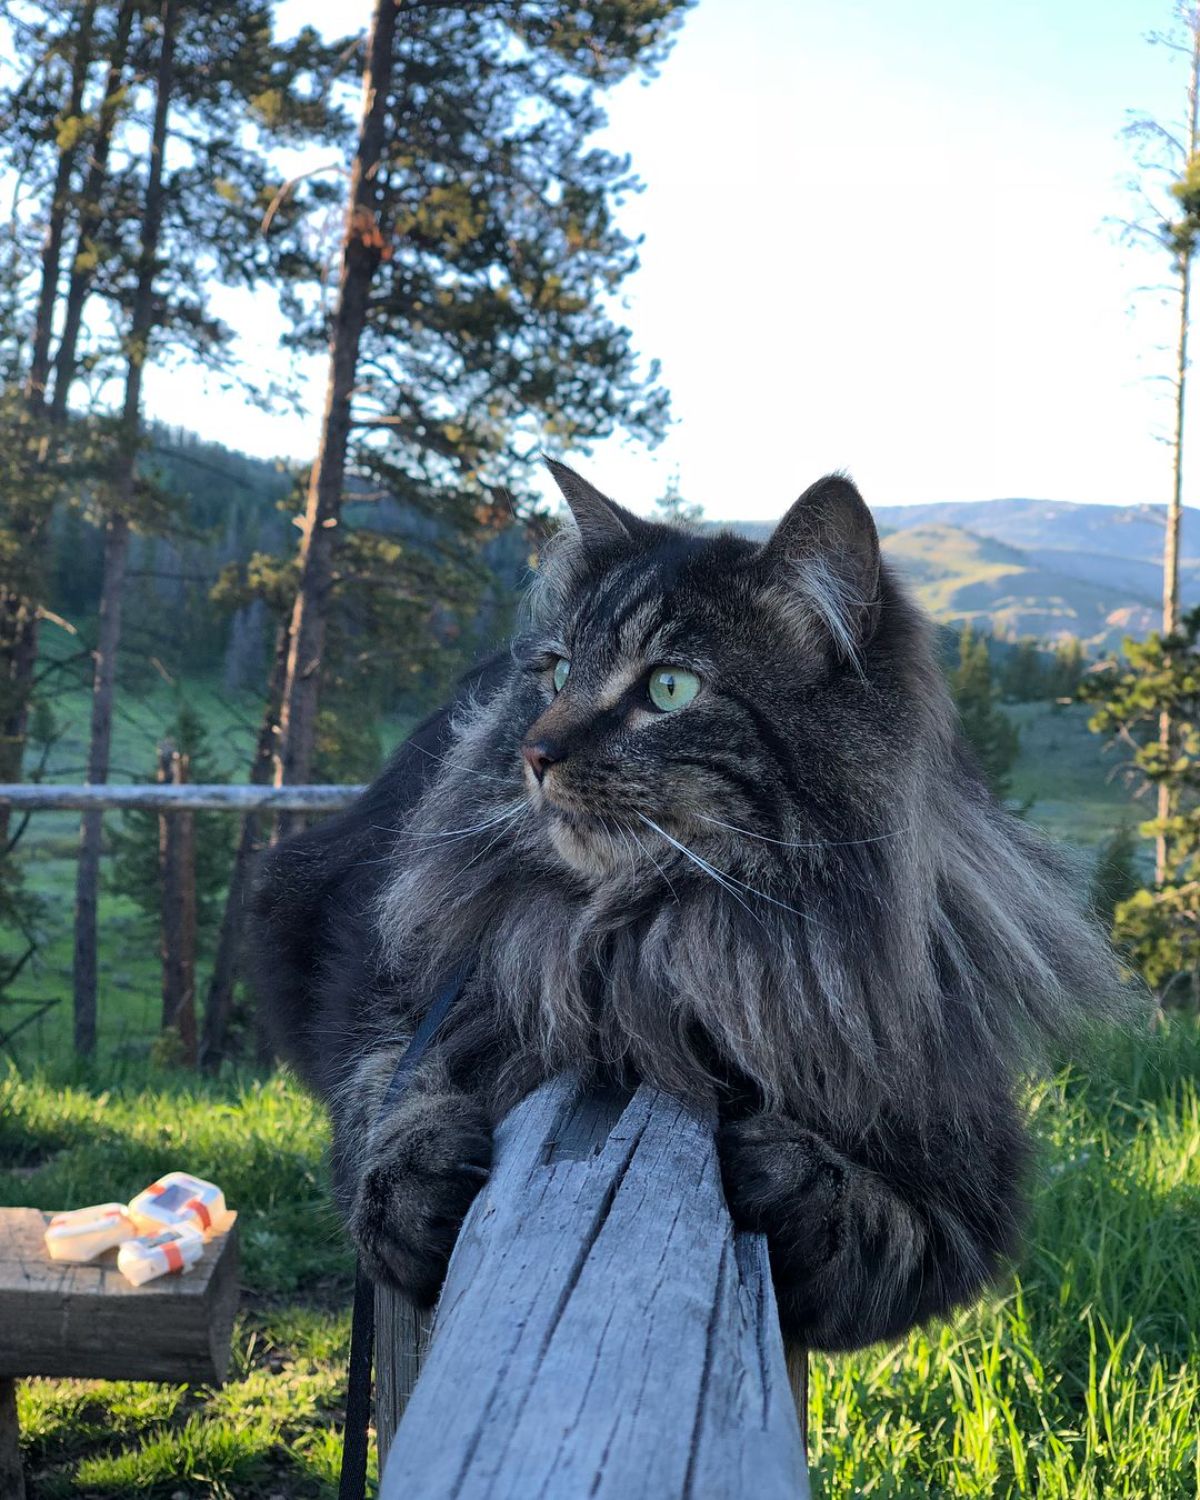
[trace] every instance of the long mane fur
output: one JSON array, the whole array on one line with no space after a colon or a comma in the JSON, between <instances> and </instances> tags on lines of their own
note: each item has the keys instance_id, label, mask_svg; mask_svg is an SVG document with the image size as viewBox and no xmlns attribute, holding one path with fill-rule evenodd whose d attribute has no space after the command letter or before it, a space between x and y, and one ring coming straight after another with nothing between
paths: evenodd
<instances>
[{"instance_id":1,"label":"long mane fur","mask_svg":"<svg viewBox=\"0 0 1200 1500\"><path fill-rule=\"evenodd\" d=\"M880 626L855 667L850 691L871 695L893 738L888 756L875 755L864 739L832 750L840 799L806 808L805 838L772 838L707 818L700 866L669 835L637 819L611 826L612 859L591 877L566 868L550 849L523 787L518 744L528 725L526 680L516 663L500 690L459 707L451 746L423 797L396 834L394 868L375 906L387 967L407 996L422 995L467 952L477 957L471 1026L477 1040L489 1027L512 1062L500 1083L501 1104L542 1075L586 1063L635 1074L687 1098L711 1099L725 1087L751 1087L767 1107L798 1108L840 1126L903 1108L907 1117L943 1121L969 1109L984 1068L1009 1076L1055 1040L1119 1006L1113 963L1105 942L1079 907L1067 857L988 794L961 739L928 623L884 565L879 578ZM570 543L543 576L530 628L569 597L585 565ZM827 586L808 614L832 607ZM687 851L701 850L697 838L676 836Z\"/></svg>"}]
</instances>

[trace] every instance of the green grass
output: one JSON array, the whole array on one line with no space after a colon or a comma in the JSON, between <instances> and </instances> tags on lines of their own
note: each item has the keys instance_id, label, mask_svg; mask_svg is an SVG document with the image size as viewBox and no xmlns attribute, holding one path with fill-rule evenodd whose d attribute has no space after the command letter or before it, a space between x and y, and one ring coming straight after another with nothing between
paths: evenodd
<instances>
[{"instance_id":1,"label":"green grass","mask_svg":"<svg viewBox=\"0 0 1200 1500\"><path fill-rule=\"evenodd\" d=\"M1012 1278L981 1306L892 1348L834 1360L814 1358L811 1388L814 1495L821 1497L1016 1496L1184 1500L1200 1490L1200 1031L1178 1021L1162 1036L1115 1040L1100 1065L1036 1085L1030 1103L1041 1154L1029 1244ZM52 1208L127 1196L156 1173L181 1165L217 1178L242 1216L245 1292L231 1381L221 1390L100 1382L27 1381L20 1391L32 1500L48 1497L320 1497L335 1493L348 1332L351 1260L328 1209L322 1115L287 1078L230 1077L209 1082L126 1063L81 1074L60 1070L24 1077L12 1069L0 1089L0 1202Z\"/></svg>"},{"instance_id":2,"label":"green grass","mask_svg":"<svg viewBox=\"0 0 1200 1500\"><path fill-rule=\"evenodd\" d=\"M833 1361L814 1360L811 1395L815 1492L824 1497L927 1495L1152 1500L1200 1494L1200 1260L1195 1253L1200 1210L1200 1038L1193 1026L1178 1022L1167 1038L1119 1042L1107 1065L1087 1078L1068 1076L1036 1088L1031 1102L1041 1153L1036 1209L1025 1254L1007 1288L947 1326L913 1335L900 1347Z\"/></svg>"},{"instance_id":3,"label":"green grass","mask_svg":"<svg viewBox=\"0 0 1200 1500\"><path fill-rule=\"evenodd\" d=\"M1122 761L1086 728L1092 710L1084 705L1055 706L1039 703L1004 705L1004 710L1017 725L1020 737L1019 755L1012 776L1012 797L1028 809L1026 816L1058 838L1077 845L1094 845L1109 837L1124 818L1135 824L1152 815L1152 810L1133 803L1120 774Z\"/></svg>"},{"instance_id":4,"label":"green grass","mask_svg":"<svg viewBox=\"0 0 1200 1500\"><path fill-rule=\"evenodd\" d=\"M119 1066L23 1076L11 1068L0 1087L0 1203L47 1208L126 1198L156 1175L180 1166L218 1180L239 1212L243 1267L243 1303L230 1382L221 1390L120 1382L26 1381L19 1390L20 1416L33 1497L106 1496L320 1497L335 1494L352 1278L352 1257L331 1212L324 1166L327 1131L321 1111L284 1076L201 1081L184 1073L153 1076L147 1067L127 1062Z\"/></svg>"}]
</instances>

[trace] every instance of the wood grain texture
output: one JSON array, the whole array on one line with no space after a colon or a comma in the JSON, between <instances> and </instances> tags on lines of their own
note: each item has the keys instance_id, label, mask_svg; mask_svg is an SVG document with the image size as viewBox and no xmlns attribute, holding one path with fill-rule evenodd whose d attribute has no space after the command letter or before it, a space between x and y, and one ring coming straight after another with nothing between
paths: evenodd
<instances>
[{"instance_id":1,"label":"wood grain texture","mask_svg":"<svg viewBox=\"0 0 1200 1500\"><path fill-rule=\"evenodd\" d=\"M384 1471L380 1500L586 1500L801 1500L809 1491L763 1240L733 1231L724 1201L710 1123L656 1090L584 1097L570 1077L545 1086L516 1109L498 1131L496 1168L467 1219L449 1269L426 1362L397 1430Z\"/></svg>"},{"instance_id":2,"label":"wood grain texture","mask_svg":"<svg viewBox=\"0 0 1200 1500\"><path fill-rule=\"evenodd\" d=\"M412 1301L388 1288L377 1288L375 1303L375 1385L374 1420L381 1463L389 1449L419 1375L428 1346L432 1322L432 1312L419 1308Z\"/></svg>"},{"instance_id":3,"label":"wood grain texture","mask_svg":"<svg viewBox=\"0 0 1200 1500\"><path fill-rule=\"evenodd\" d=\"M110 1251L93 1263L78 1265L50 1260L42 1238L48 1215L32 1209L4 1209L0 1211L0 1377L32 1375L212 1383L223 1380L228 1367L232 1329L238 1301L237 1228L207 1244L202 1258L186 1275L165 1277L135 1288L116 1269L116 1251Z\"/></svg>"}]
</instances>

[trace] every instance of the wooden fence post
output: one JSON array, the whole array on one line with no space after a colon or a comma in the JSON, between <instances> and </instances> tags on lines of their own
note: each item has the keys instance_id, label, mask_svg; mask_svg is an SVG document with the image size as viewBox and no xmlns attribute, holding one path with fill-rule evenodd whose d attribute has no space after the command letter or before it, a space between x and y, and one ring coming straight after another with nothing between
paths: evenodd
<instances>
[{"instance_id":1,"label":"wooden fence post","mask_svg":"<svg viewBox=\"0 0 1200 1500\"><path fill-rule=\"evenodd\" d=\"M377 1288L375 1302L375 1389L374 1420L380 1457L380 1471L416 1383L428 1348L433 1316L431 1311L419 1308L407 1298L386 1288Z\"/></svg>"},{"instance_id":2,"label":"wooden fence post","mask_svg":"<svg viewBox=\"0 0 1200 1500\"><path fill-rule=\"evenodd\" d=\"M399 1402L394 1382L413 1352L379 1365L379 1432L391 1447L381 1458L380 1500L519 1500L538 1494L561 1500L805 1500L809 1489L763 1238L733 1231L724 1200L710 1122L654 1090L588 1092L566 1077L543 1087L519 1106L499 1128L495 1168L466 1221L449 1268L423 1368L392 1437L387 1430ZM377 1348L394 1337L384 1321Z\"/></svg>"},{"instance_id":3,"label":"wooden fence post","mask_svg":"<svg viewBox=\"0 0 1200 1500\"><path fill-rule=\"evenodd\" d=\"M195 1003L196 949L196 910L194 812L182 809L159 812L159 849L162 914L162 1025L164 1032L175 1028L180 1035L184 1063L194 1067L198 1058ZM189 781L189 758L176 750L169 740L159 746L158 782L182 787Z\"/></svg>"},{"instance_id":4,"label":"wooden fence post","mask_svg":"<svg viewBox=\"0 0 1200 1500\"><path fill-rule=\"evenodd\" d=\"M24 1500L25 1490L16 1402L17 1383L14 1378L0 1376L0 1495L6 1500Z\"/></svg>"}]
</instances>

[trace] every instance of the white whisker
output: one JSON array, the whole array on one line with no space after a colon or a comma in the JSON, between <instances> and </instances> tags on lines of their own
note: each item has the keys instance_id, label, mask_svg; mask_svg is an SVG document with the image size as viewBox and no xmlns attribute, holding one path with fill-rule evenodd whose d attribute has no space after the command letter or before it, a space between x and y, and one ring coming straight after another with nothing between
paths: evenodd
<instances>
[{"instance_id":1,"label":"white whisker","mask_svg":"<svg viewBox=\"0 0 1200 1500\"><path fill-rule=\"evenodd\" d=\"M609 826L614 832L620 835L623 848L629 859L632 872L636 874L636 858L625 827L618 821L613 820Z\"/></svg>"},{"instance_id":2,"label":"white whisker","mask_svg":"<svg viewBox=\"0 0 1200 1500\"><path fill-rule=\"evenodd\" d=\"M788 848L805 849L848 847L879 842L901 836L909 831L909 825L877 835L854 840L820 840L796 842L776 839L699 813L692 813L691 816L749 838Z\"/></svg>"},{"instance_id":3,"label":"white whisker","mask_svg":"<svg viewBox=\"0 0 1200 1500\"><path fill-rule=\"evenodd\" d=\"M499 829L482 849L478 851L463 867L464 870L486 855L503 836L506 830L526 812L531 811L532 803L526 802L506 819L501 820Z\"/></svg>"},{"instance_id":4,"label":"white whisker","mask_svg":"<svg viewBox=\"0 0 1200 1500\"><path fill-rule=\"evenodd\" d=\"M394 835L401 839L411 839L419 841L427 847L432 843L455 841L463 841L476 834L492 828L504 828L530 807L528 802L523 801L519 805L504 812L500 815L464 829L424 832L398 827L387 827L383 825L372 825L373 831ZM394 849L387 854L376 859L362 861L362 865L370 865L394 863L400 856L398 850Z\"/></svg>"},{"instance_id":5,"label":"white whisker","mask_svg":"<svg viewBox=\"0 0 1200 1500\"><path fill-rule=\"evenodd\" d=\"M667 886L675 903L679 905L679 897L665 870L654 857L651 851L638 837L635 830L630 828L629 833L638 849L654 866Z\"/></svg>"},{"instance_id":6,"label":"white whisker","mask_svg":"<svg viewBox=\"0 0 1200 1500\"><path fill-rule=\"evenodd\" d=\"M469 766L449 755L440 755L420 745L411 744L410 747L433 761L456 770L466 772L472 777L494 781L508 785L512 785L512 778L483 771Z\"/></svg>"},{"instance_id":7,"label":"white whisker","mask_svg":"<svg viewBox=\"0 0 1200 1500\"><path fill-rule=\"evenodd\" d=\"M639 818L662 837L730 894L746 912L762 925L761 919L738 894L734 886L733 880L717 870L699 855L664 830L646 815L639 813Z\"/></svg>"},{"instance_id":8,"label":"white whisker","mask_svg":"<svg viewBox=\"0 0 1200 1500\"><path fill-rule=\"evenodd\" d=\"M736 886L763 901L800 917L805 921L820 926L809 912L794 907L763 892L725 871L721 871L671 835L643 814L637 814L641 819L724 887L749 911L731 887Z\"/></svg>"},{"instance_id":9,"label":"white whisker","mask_svg":"<svg viewBox=\"0 0 1200 1500\"><path fill-rule=\"evenodd\" d=\"M376 831L396 834L403 837L428 841L436 841L455 838L465 838L508 821L529 808L530 804L523 798L519 803L503 810L499 813L476 824L461 829L437 830L426 832L402 827L398 828L390 828L374 825Z\"/></svg>"}]
</instances>

